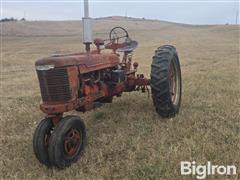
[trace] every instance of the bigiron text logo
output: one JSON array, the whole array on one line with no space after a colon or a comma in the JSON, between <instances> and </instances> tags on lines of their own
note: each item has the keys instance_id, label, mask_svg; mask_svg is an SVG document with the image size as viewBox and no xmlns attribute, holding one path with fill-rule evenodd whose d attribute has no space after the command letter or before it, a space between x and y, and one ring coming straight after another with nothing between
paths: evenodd
<instances>
[{"instance_id":1,"label":"bigiron text logo","mask_svg":"<svg viewBox=\"0 0 240 180\"><path fill-rule=\"evenodd\" d=\"M191 175L196 176L197 179L204 179L208 176L217 175L236 175L237 173L237 167L234 165L215 165L213 164L209 161L205 164L204 165L200 164L196 164L196 162L195 161L191 162L187 161L181 161L181 175Z\"/></svg>"}]
</instances>

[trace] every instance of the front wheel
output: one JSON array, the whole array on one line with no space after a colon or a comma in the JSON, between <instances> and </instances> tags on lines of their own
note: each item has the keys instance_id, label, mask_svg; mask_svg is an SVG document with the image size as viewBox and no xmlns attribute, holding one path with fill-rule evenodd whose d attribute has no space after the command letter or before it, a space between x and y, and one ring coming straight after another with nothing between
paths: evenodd
<instances>
[{"instance_id":1,"label":"front wheel","mask_svg":"<svg viewBox=\"0 0 240 180\"><path fill-rule=\"evenodd\" d=\"M156 50L152 60L151 69L151 77L150 86L151 84L152 97L154 105L158 114L163 117L174 117L179 111L181 100L182 89L181 72L180 65L177 53L175 47L169 45L165 45L160 47Z\"/></svg>"},{"instance_id":2,"label":"front wheel","mask_svg":"<svg viewBox=\"0 0 240 180\"><path fill-rule=\"evenodd\" d=\"M51 136L49 142L48 152L50 161L53 165L59 168L62 168L70 166L71 164L76 162L80 157L83 153L86 141L86 131L85 126L83 122L79 117L75 116L68 116L64 118L63 118L55 128L54 131Z\"/></svg>"},{"instance_id":3,"label":"front wheel","mask_svg":"<svg viewBox=\"0 0 240 180\"><path fill-rule=\"evenodd\" d=\"M51 164L49 160L48 151L49 139L53 130L53 126L52 122L50 118L46 118L42 120L37 127L34 133L33 140L33 148L36 158L43 164L48 165L46 166L51 166Z\"/></svg>"}]
</instances>

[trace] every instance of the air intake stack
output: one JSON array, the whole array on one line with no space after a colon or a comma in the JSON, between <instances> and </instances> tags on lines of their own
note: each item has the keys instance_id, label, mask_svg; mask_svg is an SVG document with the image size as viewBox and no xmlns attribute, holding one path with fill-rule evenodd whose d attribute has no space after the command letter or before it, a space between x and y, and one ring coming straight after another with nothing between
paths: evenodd
<instances>
[{"instance_id":1,"label":"air intake stack","mask_svg":"<svg viewBox=\"0 0 240 180\"><path fill-rule=\"evenodd\" d=\"M83 30L83 42L85 45L87 53L88 52L90 51L90 45L92 42L92 20L89 16L89 7L88 0L84 0L84 17L82 18Z\"/></svg>"}]
</instances>

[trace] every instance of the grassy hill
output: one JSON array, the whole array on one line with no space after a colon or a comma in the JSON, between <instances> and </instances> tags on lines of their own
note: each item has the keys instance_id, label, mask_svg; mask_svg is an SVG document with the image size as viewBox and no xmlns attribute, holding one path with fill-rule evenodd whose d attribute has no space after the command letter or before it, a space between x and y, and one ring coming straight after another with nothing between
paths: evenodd
<instances>
[{"instance_id":1,"label":"grassy hill","mask_svg":"<svg viewBox=\"0 0 240 180\"><path fill-rule=\"evenodd\" d=\"M181 63L183 83L183 97L180 113L173 119L162 119L156 114L151 99L147 94L136 92L123 94L122 98L115 98L113 103L83 114L72 111L86 121L88 144L84 157L70 168L61 171L54 169L49 169L39 163L34 156L32 146L32 135L37 125L44 115L39 109L39 105L41 98L34 66L35 60L56 53L67 53L83 51L81 21L71 21L53 22L49 21L41 22L11 22L1 24L3 28L1 32L2 41L1 64L1 75L0 146L1 151L0 155L1 179L33 179L37 178L64 179L110 179L114 178L143 179L153 178L170 179L184 179L180 174L180 161L194 161L205 164L208 160L216 164L233 165L240 167L240 144L239 83L239 26L228 25L206 26L196 26L149 20L122 18L117 19L111 18L94 19L93 31L94 37L101 37L106 38L111 28L119 25L128 29L131 38L139 42L139 46L136 50L132 60L139 62L139 73L144 73L149 78L151 59L156 48L164 44L171 44L176 46Z\"/></svg>"}]
</instances>

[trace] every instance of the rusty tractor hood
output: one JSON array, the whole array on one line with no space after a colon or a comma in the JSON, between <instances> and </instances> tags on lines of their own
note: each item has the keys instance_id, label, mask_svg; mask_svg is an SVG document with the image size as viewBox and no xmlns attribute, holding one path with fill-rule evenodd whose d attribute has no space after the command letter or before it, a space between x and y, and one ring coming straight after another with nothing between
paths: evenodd
<instances>
[{"instance_id":1,"label":"rusty tractor hood","mask_svg":"<svg viewBox=\"0 0 240 180\"><path fill-rule=\"evenodd\" d=\"M55 68L57 68L69 66L79 66L79 69L81 73L87 73L96 70L98 70L115 66L119 64L119 58L116 54L112 53L100 53L102 54L96 53L81 53L77 54L63 55L58 55L45 58L36 61L35 66L37 67L42 66L51 66Z\"/></svg>"}]
</instances>

